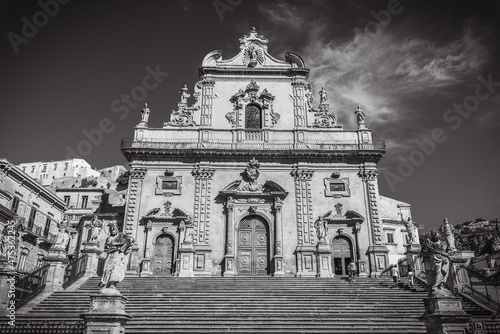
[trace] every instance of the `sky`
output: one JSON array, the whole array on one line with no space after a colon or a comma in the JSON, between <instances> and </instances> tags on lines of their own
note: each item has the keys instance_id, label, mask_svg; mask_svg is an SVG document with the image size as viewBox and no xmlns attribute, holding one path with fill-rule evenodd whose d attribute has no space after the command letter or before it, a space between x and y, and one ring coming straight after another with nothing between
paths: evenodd
<instances>
[{"instance_id":1,"label":"sky","mask_svg":"<svg viewBox=\"0 0 500 334\"><path fill-rule=\"evenodd\" d=\"M128 163L119 150L121 138L133 137L133 128L140 120L140 111L146 101L151 111L149 127L162 127L179 100L179 88L186 84L191 89L198 79L198 69L204 56L212 50L222 50L224 59L230 58L239 52L238 39L254 27L269 40L269 53L282 61L287 50L301 54L310 72L309 81L317 93L322 85L328 91L330 107L345 128L355 128L354 110L360 104L375 140L385 140L387 152L379 164L379 188L382 195L410 203L414 220L428 227L439 226L445 216L454 224L477 219L500 219L500 80L499 50L500 1L422 1L410 0L358 1L298 0L294 1L234 0L134 0L72 0L0 1L0 82L2 89L2 130L0 134L0 155L13 163L62 160L75 151L95 168ZM139 89L148 73L156 73L157 81L137 100L123 100ZM91 145L81 144L93 137Z\"/></svg>"}]
</instances>

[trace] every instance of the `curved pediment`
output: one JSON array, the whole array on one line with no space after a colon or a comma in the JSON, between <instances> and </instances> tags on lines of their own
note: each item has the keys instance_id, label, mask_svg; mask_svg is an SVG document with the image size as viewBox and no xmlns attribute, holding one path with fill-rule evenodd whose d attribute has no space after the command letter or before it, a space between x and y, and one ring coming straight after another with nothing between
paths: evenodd
<instances>
[{"instance_id":1,"label":"curved pediment","mask_svg":"<svg viewBox=\"0 0 500 334\"><path fill-rule=\"evenodd\" d=\"M303 59L297 54L293 52L287 52L285 55L286 61L279 60L269 54L267 44L269 40L258 34L254 27L250 33L240 38L240 51L237 55L230 59L222 59L222 52L218 49L207 54L203 60L202 67L214 67L224 69L243 69L247 68L254 69L277 69L302 68L306 68Z\"/></svg>"},{"instance_id":2,"label":"curved pediment","mask_svg":"<svg viewBox=\"0 0 500 334\"><path fill-rule=\"evenodd\" d=\"M144 222L150 221L153 222L166 222L166 221L175 223L179 223L183 220L187 225L191 220L191 216L183 211L177 208L167 211L160 212L160 208L154 208L146 213L140 220Z\"/></svg>"},{"instance_id":3,"label":"curved pediment","mask_svg":"<svg viewBox=\"0 0 500 334\"><path fill-rule=\"evenodd\" d=\"M223 189L220 193L221 195L230 196L247 195L256 196L272 196L285 197L289 194L280 185L272 181L267 181L257 190L253 191L248 188L243 186L248 183L240 179L232 182Z\"/></svg>"},{"instance_id":4,"label":"curved pediment","mask_svg":"<svg viewBox=\"0 0 500 334\"><path fill-rule=\"evenodd\" d=\"M356 222L360 223L364 221L366 219L365 218L355 211L349 210L344 214L338 214L335 210L331 210L320 216L322 219L327 221L330 222Z\"/></svg>"}]
</instances>

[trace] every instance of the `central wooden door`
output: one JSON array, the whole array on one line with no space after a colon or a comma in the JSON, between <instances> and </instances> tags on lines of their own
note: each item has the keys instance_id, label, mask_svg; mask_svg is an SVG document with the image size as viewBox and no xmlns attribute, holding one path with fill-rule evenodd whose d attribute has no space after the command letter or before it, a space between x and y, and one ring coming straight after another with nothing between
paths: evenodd
<instances>
[{"instance_id":1,"label":"central wooden door","mask_svg":"<svg viewBox=\"0 0 500 334\"><path fill-rule=\"evenodd\" d=\"M267 275L269 272L269 242L267 224L259 216L249 216L242 220L239 226L238 235L238 273L241 275Z\"/></svg>"},{"instance_id":2,"label":"central wooden door","mask_svg":"<svg viewBox=\"0 0 500 334\"><path fill-rule=\"evenodd\" d=\"M351 244L349 240L343 237L338 237L333 240L332 244L333 262L334 269L335 275L347 275L347 268L352 258L352 249Z\"/></svg>"},{"instance_id":3,"label":"central wooden door","mask_svg":"<svg viewBox=\"0 0 500 334\"><path fill-rule=\"evenodd\" d=\"M155 245L154 262L153 274L159 276L170 276L172 273L173 253L173 249L174 243L172 237L168 235L160 235L156 240Z\"/></svg>"}]
</instances>

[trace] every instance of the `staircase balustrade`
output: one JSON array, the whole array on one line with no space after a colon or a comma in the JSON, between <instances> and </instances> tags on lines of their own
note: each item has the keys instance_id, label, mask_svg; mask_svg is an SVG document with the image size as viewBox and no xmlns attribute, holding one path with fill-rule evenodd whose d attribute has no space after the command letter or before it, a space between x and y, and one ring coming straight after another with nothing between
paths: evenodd
<instances>
[{"instance_id":1,"label":"staircase balustrade","mask_svg":"<svg viewBox=\"0 0 500 334\"><path fill-rule=\"evenodd\" d=\"M0 332L3 334L17 334L21 333L26 334L45 334L43 333L52 334L85 334L86 326L84 322L71 322L69 323L64 321L58 322L33 322L29 321L24 323L16 323L15 326L12 326L7 323L0 323Z\"/></svg>"}]
</instances>

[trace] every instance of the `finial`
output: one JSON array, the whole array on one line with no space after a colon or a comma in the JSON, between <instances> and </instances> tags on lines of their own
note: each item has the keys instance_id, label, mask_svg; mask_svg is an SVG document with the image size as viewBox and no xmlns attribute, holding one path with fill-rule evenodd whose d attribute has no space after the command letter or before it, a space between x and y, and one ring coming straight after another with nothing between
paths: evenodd
<instances>
[{"instance_id":1,"label":"finial","mask_svg":"<svg viewBox=\"0 0 500 334\"><path fill-rule=\"evenodd\" d=\"M146 109L148 107L147 103L145 103L144 106Z\"/></svg>"},{"instance_id":2,"label":"finial","mask_svg":"<svg viewBox=\"0 0 500 334\"><path fill-rule=\"evenodd\" d=\"M256 33L257 32L255 27L252 27L251 31L252 33Z\"/></svg>"}]
</instances>

